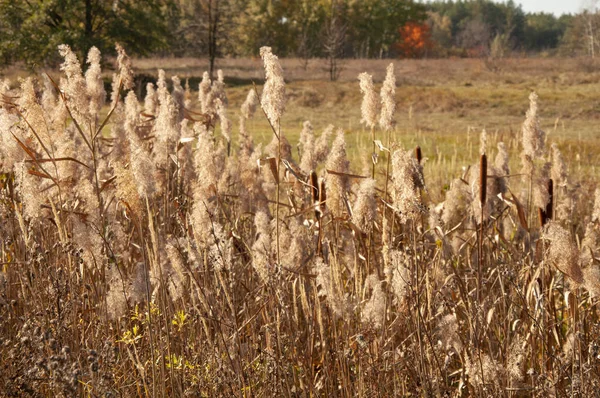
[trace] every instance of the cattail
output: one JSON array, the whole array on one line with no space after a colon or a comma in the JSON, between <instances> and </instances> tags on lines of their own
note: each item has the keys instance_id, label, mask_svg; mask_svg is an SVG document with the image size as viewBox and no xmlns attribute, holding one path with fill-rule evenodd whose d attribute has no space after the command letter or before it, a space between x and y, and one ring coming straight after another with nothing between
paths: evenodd
<instances>
[{"instance_id":1,"label":"cattail","mask_svg":"<svg viewBox=\"0 0 600 398\"><path fill-rule=\"evenodd\" d=\"M422 150L420 146L416 146L415 149L415 157L418 163L421 164L422 158Z\"/></svg>"},{"instance_id":2,"label":"cattail","mask_svg":"<svg viewBox=\"0 0 600 398\"><path fill-rule=\"evenodd\" d=\"M388 131L392 129L394 125L394 117L396 106L395 92L396 90L396 79L394 73L394 64L390 63L386 70L386 77L383 84L380 95L381 97L381 113L379 121L380 126L384 131Z\"/></svg>"},{"instance_id":3,"label":"cattail","mask_svg":"<svg viewBox=\"0 0 600 398\"><path fill-rule=\"evenodd\" d=\"M545 134L541 129L539 125L538 114L538 105L537 103L538 97L536 93L532 92L529 97L530 103L530 107L526 115L526 119L522 127L523 141L523 152L532 159L539 157L543 154L545 143Z\"/></svg>"},{"instance_id":4,"label":"cattail","mask_svg":"<svg viewBox=\"0 0 600 398\"><path fill-rule=\"evenodd\" d=\"M315 209L318 209L322 215L324 212L327 200L326 183L324 178L320 178L319 181L319 206Z\"/></svg>"},{"instance_id":5,"label":"cattail","mask_svg":"<svg viewBox=\"0 0 600 398\"><path fill-rule=\"evenodd\" d=\"M90 99L89 110L90 114L95 118L97 118L101 109L105 103L106 95L102 78L100 62L101 62L101 56L100 52L96 47L92 47L88 53L87 62L89 66L85 74L87 93Z\"/></svg>"},{"instance_id":6,"label":"cattail","mask_svg":"<svg viewBox=\"0 0 600 398\"><path fill-rule=\"evenodd\" d=\"M321 213L319 207L319 183L317 174L313 169L309 175L307 183L310 185L311 191L312 203L315 207L315 219L319 220Z\"/></svg>"},{"instance_id":7,"label":"cattail","mask_svg":"<svg viewBox=\"0 0 600 398\"><path fill-rule=\"evenodd\" d=\"M361 123L365 124L369 128L374 128L377 123L378 108L377 97L373 84L372 75L365 72L358 75L360 89L363 95L363 98L361 108L361 112L362 116Z\"/></svg>"},{"instance_id":8,"label":"cattail","mask_svg":"<svg viewBox=\"0 0 600 398\"><path fill-rule=\"evenodd\" d=\"M261 47L260 51L260 55L263 60L264 64L266 81L264 86L261 101L261 105L273 127L278 128L280 119L284 111L286 102L285 93L285 85L283 77L283 72L277 56L273 55L270 47Z\"/></svg>"},{"instance_id":9,"label":"cattail","mask_svg":"<svg viewBox=\"0 0 600 398\"><path fill-rule=\"evenodd\" d=\"M479 199L482 209L486 203L487 187L487 157L484 153L480 157L480 165L479 169L480 173L479 178Z\"/></svg>"},{"instance_id":10,"label":"cattail","mask_svg":"<svg viewBox=\"0 0 600 398\"><path fill-rule=\"evenodd\" d=\"M553 205L554 191L554 186L553 179L549 179L548 182L548 195L549 199L545 209L544 214L545 222L552 219L553 209L554 203Z\"/></svg>"},{"instance_id":11,"label":"cattail","mask_svg":"<svg viewBox=\"0 0 600 398\"><path fill-rule=\"evenodd\" d=\"M552 179L548 179L548 184L547 188L548 196L548 201L545 208L538 208L538 211L540 226L544 226L547 222L553 218L553 200L554 184Z\"/></svg>"}]
</instances>

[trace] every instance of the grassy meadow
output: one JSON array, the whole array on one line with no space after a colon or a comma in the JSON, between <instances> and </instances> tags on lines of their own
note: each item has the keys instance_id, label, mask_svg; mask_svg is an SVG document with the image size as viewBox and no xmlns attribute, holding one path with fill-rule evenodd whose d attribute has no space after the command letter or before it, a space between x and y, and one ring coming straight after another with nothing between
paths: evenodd
<instances>
[{"instance_id":1,"label":"grassy meadow","mask_svg":"<svg viewBox=\"0 0 600 398\"><path fill-rule=\"evenodd\" d=\"M214 81L208 80L204 59L130 59L120 46L117 60L103 60L93 48L83 66L68 46L60 46L61 68L33 74L15 67L4 71L7 79L0 83L0 318L0 397L85 397L593 397L600 386L600 195L597 166L600 154L598 130L600 67L588 59L550 59L343 60L339 81L330 82L323 60L279 59L264 47L258 59L219 59Z\"/></svg>"},{"instance_id":2,"label":"grassy meadow","mask_svg":"<svg viewBox=\"0 0 600 398\"><path fill-rule=\"evenodd\" d=\"M396 128L392 133L392 141L411 146L420 145L429 162L444 166L424 171L439 173L441 181L456 176L462 167L475 161L478 155L479 134L484 128L496 141L503 141L513 149L518 149L521 130L528 104L529 92L536 91L540 98L540 121L542 129L575 161L570 165L585 174L594 173L600 150L600 137L597 133L596 122L600 114L597 91L600 83L600 66L587 58L519 58L490 61L476 59L394 60L398 87L396 93L397 107ZM339 81L329 82L326 60L283 59L281 63L287 84L288 108L282 121L282 128L291 143L297 142L304 121L309 120L318 131L330 124L344 128L353 165L361 172L360 152L370 146L370 136L361 123L360 106L362 98L357 79L359 73L366 71L372 74L377 88L381 86L389 60L343 60ZM253 83L261 87L264 77L261 59L223 59L216 66L224 71L228 97L233 120L237 119L240 107ZM170 59L153 58L133 60L136 73L155 77L158 68L197 83L209 64L201 59ZM265 119L252 120L253 134L257 142L267 144L273 135ZM386 136L382 133L378 139L385 140Z\"/></svg>"}]
</instances>

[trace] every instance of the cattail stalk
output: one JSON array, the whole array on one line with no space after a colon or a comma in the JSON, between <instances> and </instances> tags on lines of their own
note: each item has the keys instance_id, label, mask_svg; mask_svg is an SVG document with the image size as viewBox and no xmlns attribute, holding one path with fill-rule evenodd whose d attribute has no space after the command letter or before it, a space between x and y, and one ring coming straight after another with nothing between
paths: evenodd
<instances>
[{"instance_id":1,"label":"cattail stalk","mask_svg":"<svg viewBox=\"0 0 600 398\"><path fill-rule=\"evenodd\" d=\"M481 304L483 263L483 243L484 223L484 219L487 191L487 157L485 153L480 156L480 165L479 188L479 199L481 208L481 212L479 238L478 268L477 285L477 295L478 303Z\"/></svg>"},{"instance_id":2,"label":"cattail stalk","mask_svg":"<svg viewBox=\"0 0 600 398\"><path fill-rule=\"evenodd\" d=\"M415 158L416 158L418 163L421 164L422 158L422 151L420 146L416 146L415 151Z\"/></svg>"}]
</instances>

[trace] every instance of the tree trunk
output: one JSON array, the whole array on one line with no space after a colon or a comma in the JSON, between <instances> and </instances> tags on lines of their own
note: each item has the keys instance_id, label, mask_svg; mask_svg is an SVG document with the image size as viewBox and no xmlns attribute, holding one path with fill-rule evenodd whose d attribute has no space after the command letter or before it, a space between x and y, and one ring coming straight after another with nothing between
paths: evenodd
<instances>
[{"instance_id":1,"label":"tree trunk","mask_svg":"<svg viewBox=\"0 0 600 398\"><path fill-rule=\"evenodd\" d=\"M85 34L87 41L91 41L93 34L93 26L92 1L90 0L85 0Z\"/></svg>"},{"instance_id":2,"label":"tree trunk","mask_svg":"<svg viewBox=\"0 0 600 398\"><path fill-rule=\"evenodd\" d=\"M208 16L209 22L208 31L208 44L209 66L209 73L211 81L214 80L214 66L217 55L217 38L218 34L219 14L219 0L209 0L208 5Z\"/></svg>"}]
</instances>

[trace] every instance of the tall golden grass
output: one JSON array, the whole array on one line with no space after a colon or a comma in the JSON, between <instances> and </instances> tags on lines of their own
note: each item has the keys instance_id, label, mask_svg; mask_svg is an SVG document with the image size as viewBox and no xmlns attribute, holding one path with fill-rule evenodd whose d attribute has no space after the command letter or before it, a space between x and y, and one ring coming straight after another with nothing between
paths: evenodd
<instances>
[{"instance_id":1,"label":"tall golden grass","mask_svg":"<svg viewBox=\"0 0 600 398\"><path fill-rule=\"evenodd\" d=\"M557 145L549 146L539 123L537 95L532 94L521 134L522 153L509 153L506 146L481 134L480 162L467 167L443 188L443 201L434 201L438 187L425 180L426 152L394 143L395 79L391 66L379 95L368 73L361 74L362 116L373 146L362 154L363 164L350 164L344 131L332 125L319 134L306 121L298 143L288 141L281 123L286 107L284 70L269 48L261 49L266 79L264 86L251 88L233 127L222 72L214 82L204 75L196 99L175 75L169 84L163 70L144 99L135 97L130 60L120 46L109 102L102 81L99 51L91 49L85 72L69 46L60 46L62 78L24 79L14 89L7 80L0 85L1 232L0 315L0 390L3 396L226 396L237 397L264 396L595 396L600 380L600 330L598 326L600 189L592 196L594 181L580 181L570 174ZM253 143L252 118L267 119L273 141L264 147ZM521 170L510 170L509 158L520 158Z\"/></svg>"}]
</instances>

